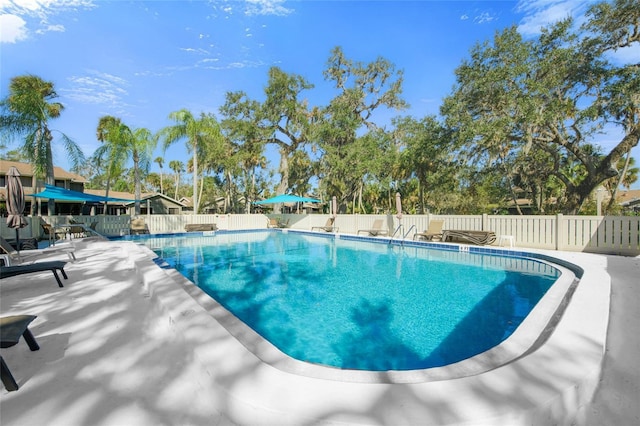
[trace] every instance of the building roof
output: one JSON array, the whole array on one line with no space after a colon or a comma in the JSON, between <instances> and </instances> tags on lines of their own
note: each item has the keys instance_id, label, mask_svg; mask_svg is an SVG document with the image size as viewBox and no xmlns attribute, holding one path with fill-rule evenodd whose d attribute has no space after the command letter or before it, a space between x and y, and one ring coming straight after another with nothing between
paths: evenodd
<instances>
[{"instance_id":1,"label":"building roof","mask_svg":"<svg viewBox=\"0 0 640 426\"><path fill-rule=\"evenodd\" d=\"M171 202L184 207L183 203L163 194L159 193L142 193L141 196L140 201L144 201L148 199L155 198L163 198ZM129 192L113 191L109 190L109 197L126 199L135 200L135 195ZM106 196L106 190L90 189L85 189L85 193L101 196ZM135 201L125 204L127 205L135 203Z\"/></svg>"},{"instance_id":2,"label":"building roof","mask_svg":"<svg viewBox=\"0 0 640 426\"><path fill-rule=\"evenodd\" d=\"M640 199L640 189L636 189L638 190L624 190L626 191L619 190L617 194L617 200L620 204L627 201L636 199Z\"/></svg>"},{"instance_id":3,"label":"building roof","mask_svg":"<svg viewBox=\"0 0 640 426\"><path fill-rule=\"evenodd\" d=\"M135 195L129 192L117 191L109 190L108 197L127 199L134 199ZM84 192L94 195L101 196L106 196L106 189L87 189L85 188ZM141 193L141 199L154 195L154 193Z\"/></svg>"},{"instance_id":4,"label":"building roof","mask_svg":"<svg viewBox=\"0 0 640 426\"><path fill-rule=\"evenodd\" d=\"M5 160L0 160L0 175L5 175L12 166L17 168L22 177L26 177L33 176L33 168L31 164ZM77 174L69 172L59 167L54 166L54 178L56 179L69 180L73 182L85 183L87 182L85 178Z\"/></svg>"},{"instance_id":5,"label":"building roof","mask_svg":"<svg viewBox=\"0 0 640 426\"><path fill-rule=\"evenodd\" d=\"M624 191L619 191L617 195L617 203L625 207L628 207L640 204L640 190L628 190Z\"/></svg>"}]
</instances>

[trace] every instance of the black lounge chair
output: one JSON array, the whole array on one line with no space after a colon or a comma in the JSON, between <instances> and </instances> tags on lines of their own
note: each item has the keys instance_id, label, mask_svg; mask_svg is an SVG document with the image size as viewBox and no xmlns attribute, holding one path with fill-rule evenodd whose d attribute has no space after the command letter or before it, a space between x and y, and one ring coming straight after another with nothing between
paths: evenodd
<instances>
[{"instance_id":1,"label":"black lounge chair","mask_svg":"<svg viewBox=\"0 0 640 426\"><path fill-rule=\"evenodd\" d=\"M0 266L0 279L12 277L24 274L47 271L52 271L59 287L63 287L63 284L57 272L59 270L65 279L69 279L64 270L64 266L66 265L67 261L48 261L46 262L39 262L30 264L10 266Z\"/></svg>"},{"instance_id":2,"label":"black lounge chair","mask_svg":"<svg viewBox=\"0 0 640 426\"><path fill-rule=\"evenodd\" d=\"M8 348L17 344L21 336L23 336L31 351L39 350L39 346L28 327L31 322L37 317L33 315L20 315L16 316L9 316L0 318L0 348ZM0 377L7 391L16 391L19 387L4 360L0 355Z\"/></svg>"}]
</instances>

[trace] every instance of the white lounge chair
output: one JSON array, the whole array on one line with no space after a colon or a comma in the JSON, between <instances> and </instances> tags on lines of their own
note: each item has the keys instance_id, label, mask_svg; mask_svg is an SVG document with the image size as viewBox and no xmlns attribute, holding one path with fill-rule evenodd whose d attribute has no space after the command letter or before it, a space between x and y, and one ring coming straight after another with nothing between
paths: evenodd
<instances>
[{"instance_id":1,"label":"white lounge chair","mask_svg":"<svg viewBox=\"0 0 640 426\"><path fill-rule=\"evenodd\" d=\"M2 237L0 237L0 257L4 262L5 266L9 266L27 262L27 263L37 261L37 257L58 252L63 252L67 254L70 260L75 261L76 259L74 252L75 252L75 247L70 243L64 246L51 247L43 249L27 250L22 250L19 252L11 246L9 242Z\"/></svg>"},{"instance_id":2,"label":"white lounge chair","mask_svg":"<svg viewBox=\"0 0 640 426\"><path fill-rule=\"evenodd\" d=\"M366 232L371 236L379 236L388 235L388 231L384 229L382 229L383 224L383 220L381 219L376 219L373 224L371 229L366 229L358 230L357 233L358 234L361 232Z\"/></svg>"},{"instance_id":3,"label":"white lounge chair","mask_svg":"<svg viewBox=\"0 0 640 426\"><path fill-rule=\"evenodd\" d=\"M424 239L430 241L438 240L439 241L442 239L444 220L430 220L429 223L428 228L425 232L417 233L414 236L414 240L419 239L417 238Z\"/></svg>"},{"instance_id":4,"label":"white lounge chair","mask_svg":"<svg viewBox=\"0 0 640 426\"><path fill-rule=\"evenodd\" d=\"M338 232L338 228L334 226L334 223L335 219L333 218L329 218L324 226L318 226L312 227L312 231L316 229L320 230L324 230L326 232Z\"/></svg>"}]
</instances>

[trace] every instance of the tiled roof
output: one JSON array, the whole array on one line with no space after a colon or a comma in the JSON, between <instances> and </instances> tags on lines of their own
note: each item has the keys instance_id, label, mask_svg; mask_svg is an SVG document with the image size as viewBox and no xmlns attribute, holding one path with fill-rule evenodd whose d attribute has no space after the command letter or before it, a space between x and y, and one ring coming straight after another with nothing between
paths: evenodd
<instances>
[{"instance_id":1,"label":"tiled roof","mask_svg":"<svg viewBox=\"0 0 640 426\"><path fill-rule=\"evenodd\" d=\"M114 198L128 199L133 200L135 199L135 195L131 193L127 192L117 191L110 190L108 196ZM101 196L106 196L106 189L87 189L85 188L84 192L89 194ZM141 199L154 195L154 193L141 193Z\"/></svg>"},{"instance_id":2,"label":"tiled roof","mask_svg":"<svg viewBox=\"0 0 640 426\"><path fill-rule=\"evenodd\" d=\"M21 175L25 177L29 176L33 176L33 169L31 164L5 160L0 160L0 175L5 175L12 166L16 167ZM81 183L86 183L86 179L81 176L74 173L69 172L59 167L54 166L54 179L68 180Z\"/></svg>"},{"instance_id":3,"label":"tiled roof","mask_svg":"<svg viewBox=\"0 0 640 426\"><path fill-rule=\"evenodd\" d=\"M624 191L618 191L617 196L617 201L620 203L627 202L636 199L640 199L640 190L626 190Z\"/></svg>"}]
</instances>

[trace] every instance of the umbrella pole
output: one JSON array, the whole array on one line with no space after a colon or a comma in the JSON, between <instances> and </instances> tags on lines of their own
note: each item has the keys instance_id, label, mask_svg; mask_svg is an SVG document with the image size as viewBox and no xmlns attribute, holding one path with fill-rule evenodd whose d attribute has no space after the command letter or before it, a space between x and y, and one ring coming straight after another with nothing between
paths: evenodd
<instances>
[{"instance_id":1,"label":"umbrella pole","mask_svg":"<svg viewBox=\"0 0 640 426\"><path fill-rule=\"evenodd\" d=\"M17 228L15 229L16 235L16 250L19 255L20 252L20 247L19 232L19 228Z\"/></svg>"}]
</instances>

